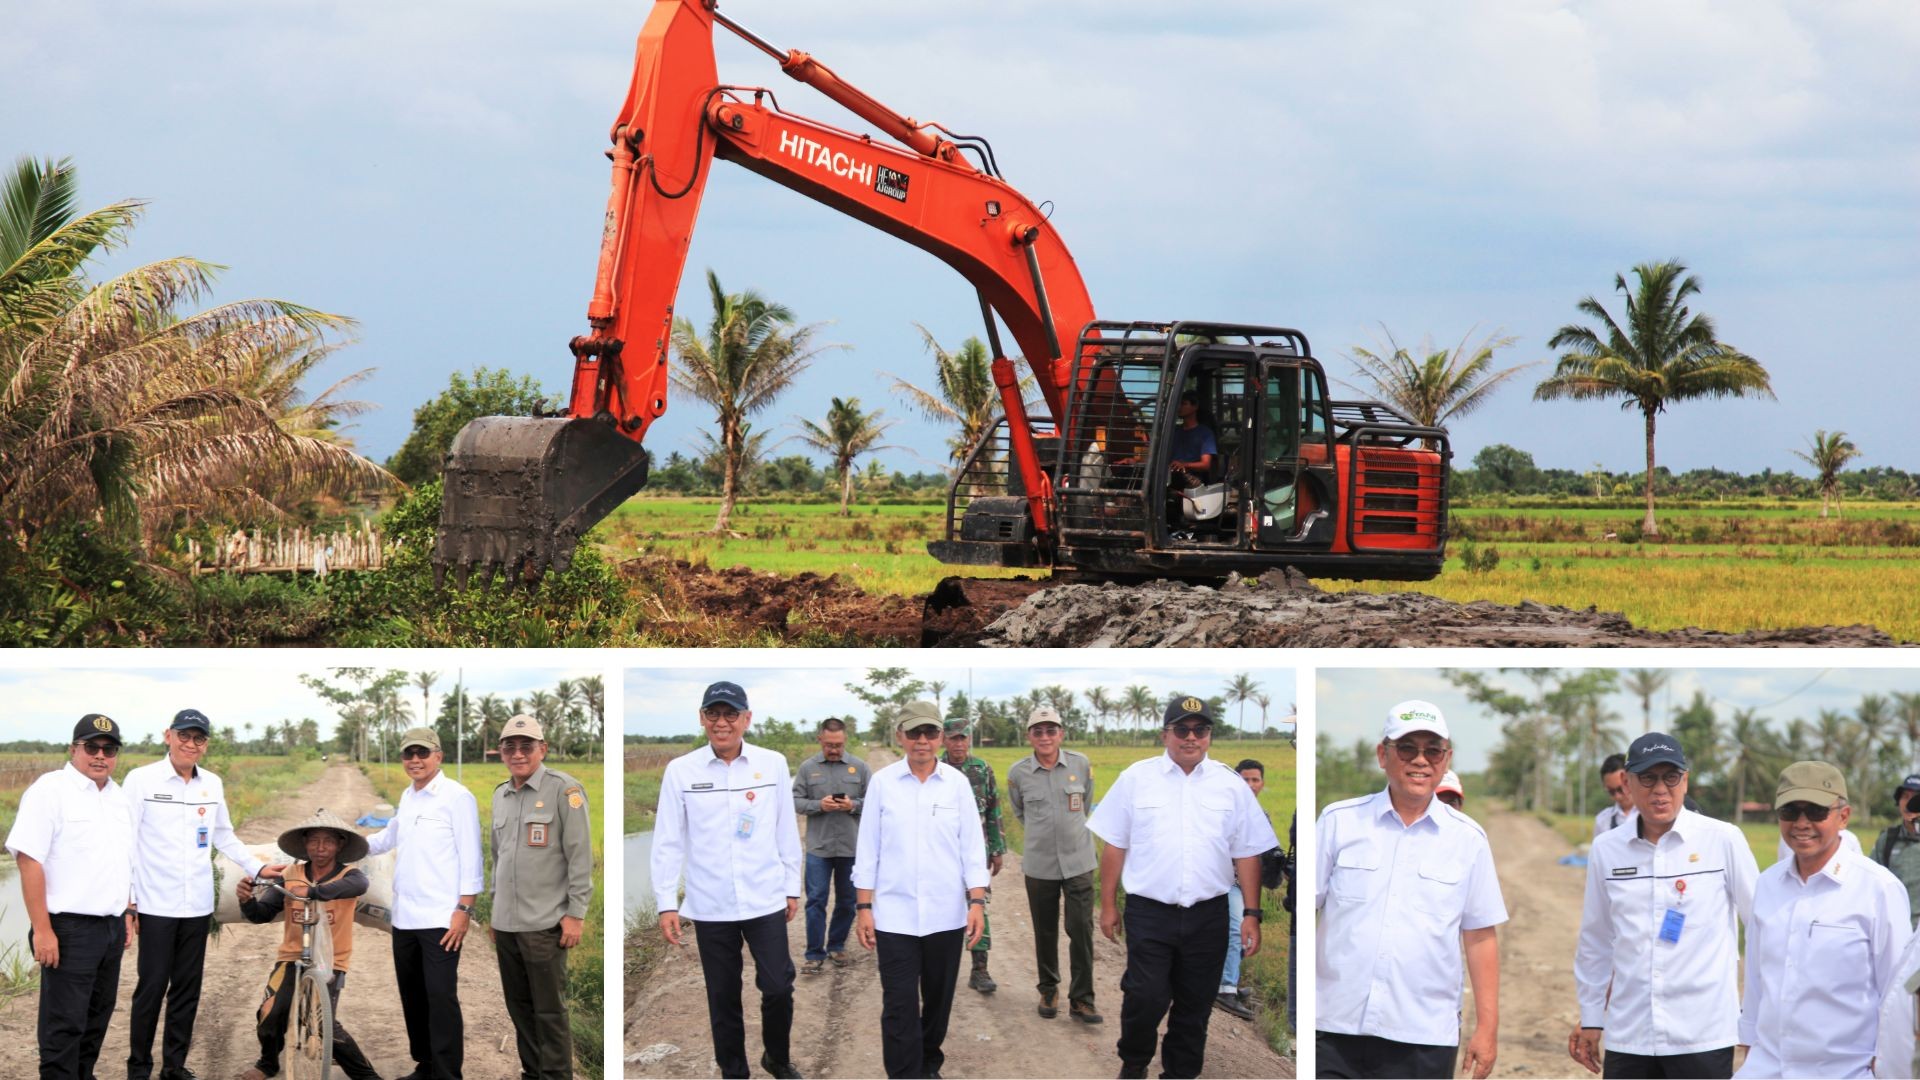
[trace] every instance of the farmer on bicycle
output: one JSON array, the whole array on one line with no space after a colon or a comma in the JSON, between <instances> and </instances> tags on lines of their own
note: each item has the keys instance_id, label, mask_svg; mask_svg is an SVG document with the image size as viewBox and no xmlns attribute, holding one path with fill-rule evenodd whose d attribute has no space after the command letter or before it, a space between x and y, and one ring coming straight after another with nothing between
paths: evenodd
<instances>
[{"instance_id":1,"label":"farmer on bicycle","mask_svg":"<svg viewBox=\"0 0 1920 1080\"><path fill-rule=\"evenodd\" d=\"M236 889L243 914L250 923L267 923L280 916L287 905L285 893L297 898L316 897L332 934L330 997L333 1003L333 1061L353 1080L379 1080L378 1074L338 1019L339 1000L352 951L355 901L370 885L363 871L346 865L366 857L369 843L335 815L322 808L306 822L279 835L278 848L299 861L262 868L261 878L281 878L283 889L255 890L252 878L241 878ZM301 948L302 927L291 917L285 919L285 930L257 1015L257 1034L262 1051L256 1065L241 1074L239 1080L264 1080L277 1074L289 1020Z\"/></svg>"}]
</instances>

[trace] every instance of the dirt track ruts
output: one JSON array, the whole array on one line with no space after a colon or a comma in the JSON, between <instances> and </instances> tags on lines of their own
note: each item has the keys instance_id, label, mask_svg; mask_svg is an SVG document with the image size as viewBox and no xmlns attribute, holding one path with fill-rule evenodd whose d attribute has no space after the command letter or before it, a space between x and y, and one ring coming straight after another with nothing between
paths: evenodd
<instances>
[{"instance_id":1,"label":"dirt track ruts","mask_svg":"<svg viewBox=\"0 0 1920 1080\"><path fill-rule=\"evenodd\" d=\"M253 1064L259 1050L253 1018L283 929L278 922L263 925L229 924L209 941L201 999L187 1067L208 1080L226 1080ZM341 999L341 1021L383 1077L398 1077L413 1068L396 989L390 935L358 925L348 981ZM468 936L460 966L460 996L465 1025L465 1076L470 1080L516 1080L521 1074L493 953L483 931ZM282 799L269 814L257 816L237 828L240 838L250 844L274 842L280 832L305 820L322 806L351 821L379 801L368 779L356 767L335 763L318 780ZM0 1009L0 1077L30 1076L37 1070L36 1030L38 994L29 992ZM136 943L123 957L118 1000L96 1070L102 1076L125 1076L131 996L137 979ZM155 1034L154 1075L158 1076L162 1033Z\"/></svg>"},{"instance_id":2,"label":"dirt track ruts","mask_svg":"<svg viewBox=\"0 0 1920 1080\"><path fill-rule=\"evenodd\" d=\"M965 960L946 1041L943 1074L950 1077L1112 1077L1120 1066L1115 1052L1121 999L1118 984L1125 965L1125 946L1096 935L1095 963L1096 1003L1106 1022L1090 1027L1069 1019L1063 993L1058 1017L1050 1020L1037 1016L1032 932L1019 856L1010 851L993 883L991 971L1000 989L988 996L967 989ZM848 952L855 964L796 978L792 1057L795 1068L808 1077L883 1077L879 1029L881 990L873 956L850 934ZM702 972L689 932L685 948L670 947L642 985L627 987L624 1046L627 1077L707 1078L720 1075L713 1060ZM1273 1052L1255 1026L1215 1010L1210 1020L1204 1077L1293 1077L1293 1062ZM762 1046L751 959L742 980L749 1061L757 1062ZM789 948L797 966L806 949L804 909L788 924ZM867 760L876 770L893 757L876 753ZM1066 976L1066 941L1062 932L1060 963ZM1157 1055L1148 1075L1159 1073Z\"/></svg>"}]
</instances>

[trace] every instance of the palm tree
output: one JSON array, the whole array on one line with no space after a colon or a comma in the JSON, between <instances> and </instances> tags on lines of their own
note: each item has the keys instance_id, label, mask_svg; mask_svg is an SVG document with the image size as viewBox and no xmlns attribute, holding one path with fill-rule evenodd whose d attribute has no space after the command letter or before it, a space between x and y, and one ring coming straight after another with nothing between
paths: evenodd
<instances>
[{"instance_id":1,"label":"palm tree","mask_svg":"<svg viewBox=\"0 0 1920 1080\"><path fill-rule=\"evenodd\" d=\"M1895 691L1892 696L1899 721L1909 741L1909 760L1908 773L1920 773L1920 692L1903 692Z\"/></svg>"},{"instance_id":2,"label":"palm tree","mask_svg":"<svg viewBox=\"0 0 1920 1080\"><path fill-rule=\"evenodd\" d=\"M1794 450L1794 454L1814 467L1817 473L1816 484L1822 498L1821 518L1827 518L1830 504L1840 502L1841 490L1838 475L1852 459L1860 456L1860 450L1846 438L1845 432L1836 431L1830 434L1822 429L1816 431L1810 442L1810 453Z\"/></svg>"},{"instance_id":3,"label":"palm tree","mask_svg":"<svg viewBox=\"0 0 1920 1080\"><path fill-rule=\"evenodd\" d=\"M1441 426L1453 417L1463 417L1484 404L1498 387L1535 362L1492 371L1494 351L1511 346L1517 338L1495 332L1471 348L1465 336L1453 350L1436 349L1430 336L1422 339L1417 355L1398 345L1391 332L1382 324L1384 347L1377 352L1353 345L1348 356L1371 386L1372 393L1423 426Z\"/></svg>"},{"instance_id":4,"label":"palm tree","mask_svg":"<svg viewBox=\"0 0 1920 1080\"><path fill-rule=\"evenodd\" d=\"M672 375L675 385L715 408L722 456L721 502L712 533L727 534L743 471L741 466L748 419L772 405L825 347L813 343L819 325L795 326L793 312L751 290L736 294L726 293L712 270L706 274L714 313L703 340L688 319L675 317L672 337L678 364Z\"/></svg>"},{"instance_id":5,"label":"palm tree","mask_svg":"<svg viewBox=\"0 0 1920 1080\"><path fill-rule=\"evenodd\" d=\"M434 727L434 719L431 708L430 692L432 687L440 678L439 673L422 671L414 674L412 681L422 692L422 708L420 716L420 726Z\"/></svg>"},{"instance_id":6,"label":"palm tree","mask_svg":"<svg viewBox=\"0 0 1920 1080\"><path fill-rule=\"evenodd\" d=\"M0 187L0 461L0 517L29 535L57 522L98 518L115 531L144 540L177 516L191 514L278 515L317 495L349 496L393 486L393 478L338 438L337 423L364 406L332 398L357 375L310 402L303 402L297 384L353 325L351 320L282 301L250 299L183 316L178 310L205 297L222 267L186 257L145 265L95 285L81 273L88 255L124 243L141 204L127 201L81 217L73 214L74 173L69 162L21 162Z\"/></svg>"},{"instance_id":7,"label":"palm tree","mask_svg":"<svg viewBox=\"0 0 1920 1080\"><path fill-rule=\"evenodd\" d=\"M1876 788L1867 772L1874 765L1876 748L1885 742L1888 729L1894 721L1888 698L1878 694L1867 694L1862 697L1855 711L1855 716L1863 738L1861 773L1852 780L1860 789L1872 791Z\"/></svg>"},{"instance_id":8,"label":"palm tree","mask_svg":"<svg viewBox=\"0 0 1920 1080\"><path fill-rule=\"evenodd\" d=\"M854 462L858 456L880 449L892 449L879 444L879 440L895 421L882 421L883 409L865 413L860 410L858 397L843 399L835 397L831 403L824 426L805 419L799 420L801 442L828 455L841 481L841 517L850 515L849 506L853 492Z\"/></svg>"},{"instance_id":9,"label":"palm tree","mask_svg":"<svg viewBox=\"0 0 1920 1080\"><path fill-rule=\"evenodd\" d=\"M1239 712L1236 727L1236 738L1244 738L1244 723L1245 707L1261 689L1261 685L1253 679L1250 674L1241 673L1235 675L1225 687L1224 694L1227 704L1239 704Z\"/></svg>"},{"instance_id":10,"label":"palm tree","mask_svg":"<svg viewBox=\"0 0 1920 1080\"><path fill-rule=\"evenodd\" d=\"M241 725L246 738L247 743L251 744L252 736L252 732L254 725L250 720Z\"/></svg>"},{"instance_id":11,"label":"palm tree","mask_svg":"<svg viewBox=\"0 0 1920 1080\"><path fill-rule=\"evenodd\" d=\"M1631 669L1625 673L1625 688L1640 699L1643 711L1643 734L1651 731L1651 699L1668 684L1670 672L1653 669Z\"/></svg>"},{"instance_id":12,"label":"palm tree","mask_svg":"<svg viewBox=\"0 0 1920 1080\"><path fill-rule=\"evenodd\" d=\"M1160 705L1153 691L1145 684L1134 684L1125 689L1124 707L1129 717L1136 725L1136 729L1130 733L1130 740L1137 736L1137 726L1144 723L1159 711Z\"/></svg>"},{"instance_id":13,"label":"palm tree","mask_svg":"<svg viewBox=\"0 0 1920 1080\"><path fill-rule=\"evenodd\" d=\"M991 374L992 359L985 344L975 337L967 337L956 351L949 352L940 345L927 328L915 322L927 350L934 356L935 390L924 389L888 372L881 372L893 380L893 390L907 400L914 409L933 421L958 428L948 442L951 461L956 469L1002 415L1001 398ZM1023 393L1031 387L1031 377L1021 379L1020 389Z\"/></svg>"},{"instance_id":14,"label":"palm tree","mask_svg":"<svg viewBox=\"0 0 1920 1080\"><path fill-rule=\"evenodd\" d=\"M1096 743L1102 742L1107 725L1106 720L1116 709L1117 702L1104 687L1096 686L1087 690L1084 695L1089 708L1096 716Z\"/></svg>"},{"instance_id":15,"label":"palm tree","mask_svg":"<svg viewBox=\"0 0 1920 1080\"><path fill-rule=\"evenodd\" d=\"M1714 322L1705 314L1691 315L1684 301L1701 290L1700 282L1677 259L1634 267L1638 287L1631 293L1623 276L1616 274L1615 289L1626 298L1626 326L1619 325L1596 297L1585 297L1577 307L1600 324L1601 331L1574 323L1561 327L1549 341L1549 348L1562 349L1554 374L1535 387L1535 400L1598 400L1621 398L1623 409L1637 409L1643 414L1646 458L1644 536L1659 535L1654 513L1655 419L1671 403L1701 398L1739 397L1755 394L1773 397L1768 374L1759 362L1718 339Z\"/></svg>"},{"instance_id":16,"label":"palm tree","mask_svg":"<svg viewBox=\"0 0 1920 1080\"><path fill-rule=\"evenodd\" d=\"M1776 777L1778 765L1765 750L1769 735L1764 719L1757 717L1754 709L1736 709L1731 717L1731 733L1733 745L1733 759L1730 768L1734 785L1735 824L1743 824L1745 796L1749 779L1761 790Z\"/></svg>"}]
</instances>

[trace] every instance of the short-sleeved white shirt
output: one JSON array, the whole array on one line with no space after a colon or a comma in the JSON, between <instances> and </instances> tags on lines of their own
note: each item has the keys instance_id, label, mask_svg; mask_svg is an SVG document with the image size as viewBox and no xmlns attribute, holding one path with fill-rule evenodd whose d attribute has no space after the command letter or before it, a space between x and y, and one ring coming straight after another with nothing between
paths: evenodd
<instances>
[{"instance_id":1,"label":"short-sleeved white shirt","mask_svg":"<svg viewBox=\"0 0 1920 1080\"><path fill-rule=\"evenodd\" d=\"M392 926L401 930L448 928L460 897L478 895L484 888L477 801L470 791L442 771L422 788L410 784L403 792L395 814L384 828L368 837L370 855L397 850L394 872Z\"/></svg>"},{"instance_id":2,"label":"short-sleeved white shirt","mask_svg":"<svg viewBox=\"0 0 1920 1080\"><path fill-rule=\"evenodd\" d=\"M1244 778L1220 761L1205 757L1189 772L1181 769L1168 753L1134 763L1123 771L1096 807L1086 826L1108 844L1127 851L1121 880L1126 892L1184 908L1221 896L1236 887L1232 860L1258 855L1278 846L1278 838Z\"/></svg>"},{"instance_id":3,"label":"short-sleeved white shirt","mask_svg":"<svg viewBox=\"0 0 1920 1080\"><path fill-rule=\"evenodd\" d=\"M134 900L141 914L188 919L212 914L215 905L211 850L220 850L249 876L256 875L263 865L238 838L232 826L220 777L197 766L189 777L182 777L164 755L161 760L129 770L123 786L131 814L134 838Z\"/></svg>"},{"instance_id":4,"label":"short-sleeved white shirt","mask_svg":"<svg viewBox=\"0 0 1920 1080\"><path fill-rule=\"evenodd\" d=\"M107 916L123 914L132 899L133 830L130 807L123 788L111 779L100 787L69 763L60 770L41 775L25 791L5 846L10 853L35 859L45 869L47 910L51 914Z\"/></svg>"},{"instance_id":5,"label":"short-sleeved white shirt","mask_svg":"<svg viewBox=\"0 0 1920 1080\"><path fill-rule=\"evenodd\" d=\"M968 889L989 887L990 881L982 823L967 775L943 762L936 762L934 770L924 781L913 775L908 762L901 759L873 773L867 788L851 877L855 888L873 890L873 920L876 931L924 937L966 926Z\"/></svg>"},{"instance_id":6,"label":"short-sleeved white shirt","mask_svg":"<svg viewBox=\"0 0 1920 1080\"><path fill-rule=\"evenodd\" d=\"M1637 808L1630 807L1623 812L1610 801L1596 814L1594 824L1594 836L1596 840L1607 832L1624 824L1630 824L1638 818Z\"/></svg>"},{"instance_id":7,"label":"short-sleeved white shirt","mask_svg":"<svg viewBox=\"0 0 1920 1080\"><path fill-rule=\"evenodd\" d=\"M1580 935L1574 966L1582 1027L1603 1028L1607 1050L1647 1056L1670 1056L1715 1050L1735 1045L1739 1014L1739 925L1750 913L1758 868L1744 834L1731 824L1683 809L1658 844L1649 843L1634 826L1609 830L1594 842L1589 855ZM1670 910L1679 918L1668 939L1662 937Z\"/></svg>"},{"instance_id":8,"label":"short-sleeved white shirt","mask_svg":"<svg viewBox=\"0 0 1920 1080\"><path fill-rule=\"evenodd\" d=\"M1458 1045L1463 985L1460 932L1496 926L1508 919L1485 831L1467 815L1435 799L1411 826L1403 823L1384 792L1332 804L1323 811L1317 824L1318 868L1316 889L1318 1030L1428 1045Z\"/></svg>"}]
</instances>

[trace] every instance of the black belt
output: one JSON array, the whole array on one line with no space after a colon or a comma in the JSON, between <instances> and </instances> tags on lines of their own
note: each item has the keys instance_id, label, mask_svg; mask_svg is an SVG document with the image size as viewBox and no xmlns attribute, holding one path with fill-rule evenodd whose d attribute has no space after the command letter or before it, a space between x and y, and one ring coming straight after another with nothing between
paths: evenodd
<instances>
[{"instance_id":1,"label":"black belt","mask_svg":"<svg viewBox=\"0 0 1920 1080\"><path fill-rule=\"evenodd\" d=\"M120 920L123 915L95 915L75 913L53 912L48 914L50 919L87 920Z\"/></svg>"}]
</instances>

